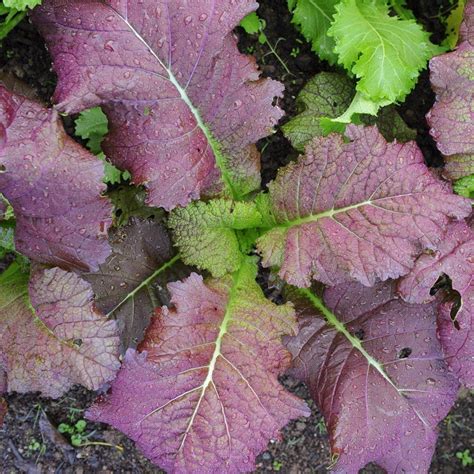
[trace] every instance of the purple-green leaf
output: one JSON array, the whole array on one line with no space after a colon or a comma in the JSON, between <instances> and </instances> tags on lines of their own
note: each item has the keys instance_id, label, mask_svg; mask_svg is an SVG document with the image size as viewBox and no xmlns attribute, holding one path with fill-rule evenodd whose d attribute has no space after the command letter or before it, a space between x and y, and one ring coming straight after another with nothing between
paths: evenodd
<instances>
[{"instance_id":1,"label":"purple-green leaf","mask_svg":"<svg viewBox=\"0 0 474 474\"><path fill-rule=\"evenodd\" d=\"M349 280L357 280L366 285L407 274L413 266L417 255L425 248L435 249L444 235L450 217L465 218L471 211L470 201L453 194L449 185L436 178L426 166L421 152L415 143L387 143L375 127L358 127L350 125L346 132L350 142L346 143L343 137L337 134L315 139L307 146L305 155L279 171L276 180L269 185L269 192L260 202L262 216L271 213L273 222L268 223L269 230L257 241L257 247L263 257L263 266L280 267L280 276L291 284L302 287L309 287L313 278L331 286Z\"/></svg>"},{"instance_id":2,"label":"purple-green leaf","mask_svg":"<svg viewBox=\"0 0 474 474\"><path fill-rule=\"evenodd\" d=\"M91 0L46 0L32 14L33 20L45 38L53 58L59 82L54 98L60 110L71 113L101 104L108 117L110 131L103 144L104 153L120 168L130 170L135 184L144 184L149 192L148 203L169 209L186 204L202 195L225 194L240 197L258 188L260 184L260 169L259 154L254 143L271 132L273 127L282 115L282 111L271 102L282 95L282 85L270 79L260 79L254 59L239 53L232 31L239 21L258 6L255 1L192 0L124 2Z\"/></svg>"},{"instance_id":3,"label":"purple-green leaf","mask_svg":"<svg viewBox=\"0 0 474 474\"><path fill-rule=\"evenodd\" d=\"M40 391L44 396L58 397L74 385L79 384L91 389L97 389L103 384L113 379L120 365L118 360L119 342L117 327L115 321L109 321L94 307L91 286L75 274L66 272L58 268L48 269L34 269L28 286L28 275L22 273L16 263L12 265L0 277L0 373L3 368L6 373L6 387L9 392L23 392Z\"/></svg>"},{"instance_id":4,"label":"purple-green leaf","mask_svg":"<svg viewBox=\"0 0 474 474\"><path fill-rule=\"evenodd\" d=\"M194 273L184 281L169 284L175 309L162 308L153 320L138 353L133 350L127 352L122 368L112 386L110 394L89 410L88 418L108 423L131 437L149 458L170 473L233 473L253 470L256 455L265 448L270 439L278 438L280 429L292 418L310 415L305 403L289 393L278 383L278 376L289 367L291 356L281 343L282 334L296 334L296 323L292 305L276 305L267 300L255 280L257 269L255 264L247 261L238 272L220 279L203 281L202 277Z\"/></svg>"},{"instance_id":5,"label":"purple-green leaf","mask_svg":"<svg viewBox=\"0 0 474 474\"><path fill-rule=\"evenodd\" d=\"M8 199L14 210L16 219L15 245L17 251L39 262L61 267L67 270L96 270L111 252L107 240L107 231L112 222L112 207L108 199L101 195L106 189L103 183L103 163L67 136L57 112L25 97L11 92L0 84L0 169L0 191Z\"/></svg>"},{"instance_id":6,"label":"purple-green leaf","mask_svg":"<svg viewBox=\"0 0 474 474\"><path fill-rule=\"evenodd\" d=\"M396 297L393 283L382 283L367 289L356 282L327 289L321 299L309 290L299 290L301 299L295 300L300 332L296 337L287 339L287 346L295 357L293 373L307 384L313 398L324 415L330 437L331 449L337 460L334 473L355 474L369 462L375 462L390 472L422 473L428 470L437 439L437 425L447 414L457 397L458 381L448 370L436 333L436 302L426 305L411 305Z\"/></svg>"}]
</instances>

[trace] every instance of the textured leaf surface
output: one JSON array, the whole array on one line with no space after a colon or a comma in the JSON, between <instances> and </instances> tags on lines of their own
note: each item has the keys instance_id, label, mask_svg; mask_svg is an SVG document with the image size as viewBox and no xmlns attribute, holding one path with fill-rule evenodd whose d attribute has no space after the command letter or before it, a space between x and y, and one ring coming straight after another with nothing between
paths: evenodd
<instances>
[{"instance_id":1,"label":"textured leaf surface","mask_svg":"<svg viewBox=\"0 0 474 474\"><path fill-rule=\"evenodd\" d=\"M101 311L117 320L121 336L121 344L123 353L128 347L136 347L137 343L142 340L145 331L155 308L170 301L165 288L167 282L189 275L182 264L177 263L169 236L163 224L149 220L144 221L133 217L129 224L111 231L109 241L113 252L96 273L83 275L84 279L90 283L95 296L95 303Z\"/></svg>"},{"instance_id":2,"label":"textured leaf surface","mask_svg":"<svg viewBox=\"0 0 474 474\"><path fill-rule=\"evenodd\" d=\"M101 104L109 119L110 132L104 143L104 151L119 168L130 170L135 183L145 185L149 191L148 203L169 209L185 204L201 195L214 195L221 191L238 197L260 187L259 155L253 143L272 132L273 127L282 115L282 111L272 104L274 97L282 95L282 84L268 79L260 79L254 60L238 53L232 31L242 18L258 6L253 0L234 1L226 0L164 1L146 0L141 3L91 0L45 0L42 6L34 11L32 17L47 41L60 81L54 97L60 109L70 113Z\"/></svg>"},{"instance_id":3,"label":"textured leaf surface","mask_svg":"<svg viewBox=\"0 0 474 474\"><path fill-rule=\"evenodd\" d=\"M352 81L342 74L322 72L310 79L297 98L297 103L300 113L282 127L283 132L295 148L301 151L314 137L326 135L326 127L320 121L324 118L336 118L342 115L350 105L355 93ZM387 141L398 140L404 142L416 139L416 132L408 127L393 106L381 108L377 117L363 115L358 118L366 125L377 124L378 128Z\"/></svg>"},{"instance_id":4,"label":"textured leaf surface","mask_svg":"<svg viewBox=\"0 0 474 474\"><path fill-rule=\"evenodd\" d=\"M462 298L462 305L455 317L454 322L452 316L453 310L452 303L447 302L440 306L438 317L438 336L442 345L446 360L451 369L465 386L471 389L474 389L474 284L472 281L471 284L463 293Z\"/></svg>"},{"instance_id":5,"label":"textured leaf surface","mask_svg":"<svg viewBox=\"0 0 474 474\"><path fill-rule=\"evenodd\" d=\"M428 34L413 20L403 20L390 15L386 2L374 2L370 0L343 0L336 7L337 12L328 34L334 37L336 46L335 50L338 55L338 62L360 79L357 85L357 90L369 98L377 102L383 99L393 102L403 99L414 86L420 70L424 68L432 55L442 51L430 43Z\"/></svg>"},{"instance_id":6,"label":"textured leaf surface","mask_svg":"<svg viewBox=\"0 0 474 474\"><path fill-rule=\"evenodd\" d=\"M399 291L406 300L412 302L418 302L429 301L435 298L429 294L431 289L442 275L449 276L453 289L459 293L461 306L457 310L452 301L447 301L440 306L438 317L438 333L448 364L464 384L470 388L474 388L474 267L474 231L464 222L450 224L445 238L441 243L437 252L433 254L424 254L420 256L410 274L399 282Z\"/></svg>"},{"instance_id":7,"label":"textured leaf surface","mask_svg":"<svg viewBox=\"0 0 474 474\"><path fill-rule=\"evenodd\" d=\"M296 305L301 330L296 338L290 338L287 345L294 357L294 374L308 385L313 398L324 415L333 453L339 457L334 472L348 474L356 473L369 462L375 462L390 472L427 473L437 438L437 425L447 414L457 397L458 381L448 371L436 334L436 303L425 305L410 305L397 298L392 284L384 283L370 289L354 283L326 290L323 301L308 290L301 290L307 297Z\"/></svg>"},{"instance_id":8,"label":"textured leaf surface","mask_svg":"<svg viewBox=\"0 0 474 474\"><path fill-rule=\"evenodd\" d=\"M446 236L439 245L437 251L424 254L420 256L411 272L400 281L399 286L400 294L407 302L420 303L432 301L435 297L430 295L430 291L440 277L444 274L450 277L453 289L459 292L462 296L474 283L474 233L464 221L450 224L447 229Z\"/></svg>"},{"instance_id":9,"label":"textured leaf surface","mask_svg":"<svg viewBox=\"0 0 474 474\"><path fill-rule=\"evenodd\" d=\"M113 379L119 367L118 354L119 340L115 321L106 321L103 315L96 310L92 301L93 295L89 284L80 279L76 274L66 272L58 268L34 271L30 279L28 296L28 276L20 272L18 265L14 264L0 276L0 360L7 373L7 386L9 392L15 391L19 392L40 391L44 396L58 397L74 385L80 384L90 389L97 389L103 384Z\"/></svg>"},{"instance_id":10,"label":"textured leaf surface","mask_svg":"<svg viewBox=\"0 0 474 474\"><path fill-rule=\"evenodd\" d=\"M377 279L384 280L407 274L413 266L415 258L423 248L436 248L437 243L444 235L449 216L460 218L470 215L471 205L467 199L454 195L447 184L434 177L425 165L422 154L414 142L388 144L374 126L366 128L349 126L346 133L352 141L346 144L341 136L334 134L326 138L317 138L306 148L306 154L280 171L275 181L269 185L268 204L277 225L257 240L257 246L263 257L263 265L281 267L280 276L292 285L310 287L311 277L326 284L333 285L353 278L366 285L373 285Z\"/></svg>"},{"instance_id":11,"label":"textured leaf surface","mask_svg":"<svg viewBox=\"0 0 474 474\"><path fill-rule=\"evenodd\" d=\"M111 223L111 206L108 200L100 194L106 189L102 182L103 168L101 161L86 151L66 135L56 111L47 109L41 105L22 96L11 93L0 84L0 164L6 171L0 174L0 190L9 201L15 211L16 221L15 241L17 250L34 260L68 269L93 270L111 253L107 241L107 230Z\"/></svg>"},{"instance_id":12,"label":"textured leaf surface","mask_svg":"<svg viewBox=\"0 0 474 474\"><path fill-rule=\"evenodd\" d=\"M187 207L174 210L169 219L169 225L173 231L174 243L179 248L183 261L198 268L210 271L214 277L220 277L237 270L245 257L242 251L242 243L239 237L239 230L250 229L261 226L262 218L254 202L234 202L229 200L219 199L207 203L201 202L193 203Z\"/></svg>"},{"instance_id":13,"label":"textured leaf surface","mask_svg":"<svg viewBox=\"0 0 474 474\"><path fill-rule=\"evenodd\" d=\"M321 58L326 60L331 64L337 63L337 55L335 52L335 43L333 38L327 34L329 28L333 20L333 17L336 12L336 6L340 0L294 0L293 5L289 2L289 7L293 14L292 22L300 27L301 32L308 42L312 43L312 50L316 52Z\"/></svg>"},{"instance_id":14,"label":"textured leaf surface","mask_svg":"<svg viewBox=\"0 0 474 474\"><path fill-rule=\"evenodd\" d=\"M276 378L289 366L290 357L280 341L283 334L295 334L296 324L292 307L288 305L278 306L268 301L255 281L257 267L252 263L245 263L235 275L204 283L201 276L193 273L186 281L169 284L175 309L169 310L164 307L154 319L140 348L141 354L130 350L106 400L99 401L88 413L89 418L111 424L135 440L146 455L169 472L189 473L218 472L232 473L252 470L256 456L290 419L309 414L304 402L284 390Z\"/></svg>"},{"instance_id":15,"label":"textured leaf surface","mask_svg":"<svg viewBox=\"0 0 474 474\"><path fill-rule=\"evenodd\" d=\"M454 191L458 194L471 199L474 199L474 174L459 179L453 186Z\"/></svg>"},{"instance_id":16,"label":"textured leaf surface","mask_svg":"<svg viewBox=\"0 0 474 474\"><path fill-rule=\"evenodd\" d=\"M474 24L474 1L469 1L465 9L465 19L461 29L460 44L455 51L435 57L430 61L430 76L432 87L436 94L436 100L435 104L428 114L427 119L431 128L430 132L436 142L439 149L446 157L447 164L445 171L446 176L452 179L458 179L474 173Z\"/></svg>"}]
</instances>

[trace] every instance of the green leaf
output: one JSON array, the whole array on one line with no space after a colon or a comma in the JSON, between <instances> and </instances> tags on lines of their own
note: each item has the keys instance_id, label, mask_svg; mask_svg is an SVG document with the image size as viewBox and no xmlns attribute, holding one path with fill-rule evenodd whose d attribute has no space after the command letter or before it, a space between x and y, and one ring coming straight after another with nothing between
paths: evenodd
<instances>
[{"instance_id":1,"label":"green leaf","mask_svg":"<svg viewBox=\"0 0 474 474\"><path fill-rule=\"evenodd\" d=\"M458 43L459 37L460 26L462 22L465 4L465 0L458 0L458 3L456 7L450 10L450 12L444 22L446 30L446 37L442 43L442 45L447 47L449 49L454 49Z\"/></svg>"},{"instance_id":2,"label":"green leaf","mask_svg":"<svg viewBox=\"0 0 474 474\"><path fill-rule=\"evenodd\" d=\"M282 127L283 132L285 136L297 150L302 151L307 143L314 137L324 135L324 130L319 120L324 117L335 118L343 114L350 104L354 93L354 87L352 81L345 76L337 73L322 72L311 78L299 94L296 100L298 110L300 113Z\"/></svg>"},{"instance_id":3,"label":"green leaf","mask_svg":"<svg viewBox=\"0 0 474 474\"><path fill-rule=\"evenodd\" d=\"M377 125L380 131L387 141L392 141L396 139L402 143L416 138L416 132L408 127L393 106L382 108L377 117L367 115L377 113L378 107L371 101L365 102L360 94L356 94L354 101L352 101L355 92L352 80L341 74L324 72L317 75L310 80L297 97L297 103L300 114L295 117L282 127L284 134L296 149L303 151L308 142L314 137L326 135L331 132L343 133L345 129L345 120L362 123L368 125Z\"/></svg>"},{"instance_id":4,"label":"green leaf","mask_svg":"<svg viewBox=\"0 0 474 474\"><path fill-rule=\"evenodd\" d=\"M386 4L369 0L344 0L336 6L337 13L328 34L334 38L336 45L335 50L339 57L338 62L358 78L357 91L361 93L364 101L364 107L368 105L367 101L371 100L378 104L382 102L386 105L392 102L403 100L415 85L419 73L426 65L428 60L435 54L441 53L443 49L429 42L429 35L414 20L404 20L389 15L389 8Z\"/></svg>"},{"instance_id":5,"label":"green leaf","mask_svg":"<svg viewBox=\"0 0 474 474\"><path fill-rule=\"evenodd\" d=\"M105 165L104 170L104 182L107 184L117 184L128 179L132 178L128 171L122 171L117 168L108 161L101 148L101 144L105 136L108 132L108 119L100 107L95 107L81 112L75 122L75 134L86 141L87 148L94 154L104 161Z\"/></svg>"},{"instance_id":6,"label":"green leaf","mask_svg":"<svg viewBox=\"0 0 474 474\"><path fill-rule=\"evenodd\" d=\"M124 184L123 184L107 194L114 206L114 227L121 227L127 224L131 217L138 217L144 219L154 219L159 220L164 216L164 212L162 209L154 207L150 207L146 205L146 191L142 188Z\"/></svg>"},{"instance_id":7,"label":"green leaf","mask_svg":"<svg viewBox=\"0 0 474 474\"><path fill-rule=\"evenodd\" d=\"M100 107L95 107L81 112L75 122L75 134L87 142L86 144L90 151L96 155L98 155L102 152L101 147L101 143L103 139L108 132L108 119Z\"/></svg>"},{"instance_id":8,"label":"green leaf","mask_svg":"<svg viewBox=\"0 0 474 474\"><path fill-rule=\"evenodd\" d=\"M474 174L470 175L460 179L454 184L454 191L458 194L465 197L469 198L474 199Z\"/></svg>"},{"instance_id":9,"label":"green leaf","mask_svg":"<svg viewBox=\"0 0 474 474\"><path fill-rule=\"evenodd\" d=\"M43 0L3 0L3 4L5 7L12 8L23 11L29 8L31 9L41 4Z\"/></svg>"},{"instance_id":10,"label":"green leaf","mask_svg":"<svg viewBox=\"0 0 474 474\"><path fill-rule=\"evenodd\" d=\"M312 50L318 54L321 58L326 60L331 64L337 63L337 56L335 52L335 44L334 39L327 34L329 28L333 20L333 16L336 12L336 6L340 0L288 0L288 6L293 15L292 23L298 25L302 34L312 45Z\"/></svg>"},{"instance_id":11,"label":"green leaf","mask_svg":"<svg viewBox=\"0 0 474 474\"><path fill-rule=\"evenodd\" d=\"M244 29L247 34L255 34L259 32L261 27L259 15L255 12L253 12L248 15L242 19L239 25Z\"/></svg>"},{"instance_id":12,"label":"green leaf","mask_svg":"<svg viewBox=\"0 0 474 474\"><path fill-rule=\"evenodd\" d=\"M183 261L188 264L194 265L200 269L209 270L214 277L220 277L237 270L241 265L244 254L249 248L248 235L238 233L237 231L259 227L263 221L255 203L251 202L238 202L222 199L217 199L206 203L198 201L192 203L185 208L177 208L170 213L169 225L173 232L174 240L180 251ZM242 238L242 244L238 238Z\"/></svg>"}]
</instances>

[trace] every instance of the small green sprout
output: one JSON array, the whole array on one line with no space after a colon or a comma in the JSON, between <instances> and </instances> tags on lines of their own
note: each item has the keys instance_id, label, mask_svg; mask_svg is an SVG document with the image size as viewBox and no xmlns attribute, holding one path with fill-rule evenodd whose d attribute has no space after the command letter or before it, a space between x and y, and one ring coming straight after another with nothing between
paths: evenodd
<instances>
[{"instance_id":1,"label":"small green sprout","mask_svg":"<svg viewBox=\"0 0 474 474\"><path fill-rule=\"evenodd\" d=\"M470 451L469 449L465 449L464 451L459 451L456 453L456 457L460 460L464 468L465 467L469 467L473 465L474 464L474 460L471 456Z\"/></svg>"}]
</instances>

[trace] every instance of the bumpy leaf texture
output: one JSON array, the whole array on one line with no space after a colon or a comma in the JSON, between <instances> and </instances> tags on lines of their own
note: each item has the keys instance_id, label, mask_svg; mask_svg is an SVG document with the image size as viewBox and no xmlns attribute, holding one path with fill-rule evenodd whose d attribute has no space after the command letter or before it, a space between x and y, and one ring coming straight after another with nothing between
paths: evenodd
<instances>
[{"instance_id":1,"label":"bumpy leaf texture","mask_svg":"<svg viewBox=\"0 0 474 474\"><path fill-rule=\"evenodd\" d=\"M289 367L290 356L281 343L281 335L295 334L296 326L293 308L288 305L278 306L268 301L255 281L257 268L254 263L246 262L237 273L218 280L203 281L202 277L193 273L186 281L169 284L175 309L162 308L155 317L140 348L141 353L130 350L107 398L101 400L87 413L90 419L109 423L134 439L147 456L170 473L239 472L252 470L256 456L290 419L310 414L304 402L284 390L276 378Z\"/></svg>"},{"instance_id":2,"label":"bumpy leaf texture","mask_svg":"<svg viewBox=\"0 0 474 474\"><path fill-rule=\"evenodd\" d=\"M287 341L287 346L295 357L293 374L307 383L313 398L323 413L330 436L331 449L338 459L334 469L336 473L355 474L369 462L375 462L391 473L413 473L428 472L437 437L437 425L447 414L457 396L458 380L448 371L436 333L436 303L425 305L410 305L395 297L395 289L393 283L382 283L373 288L365 288L356 282L325 290L324 301L307 290L300 290L305 296L296 305L300 328L298 336Z\"/></svg>"},{"instance_id":3,"label":"bumpy leaf texture","mask_svg":"<svg viewBox=\"0 0 474 474\"><path fill-rule=\"evenodd\" d=\"M310 79L297 97L297 105L300 113L281 127L285 135L296 149L303 151L305 146L316 136L326 135L325 129L321 123L321 118L335 118L341 115L350 105L355 93L354 84L348 77L336 73L322 72ZM358 118L366 125L377 125L380 131L387 141L397 140L404 142L416 139L416 131L409 128L392 105L381 109L377 117L363 115Z\"/></svg>"},{"instance_id":4,"label":"bumpy leaf texture","mask_svg":"<svg viewBox=\"0 0 474 474\"><path fill-rule=\"evenodd\" d=\"M450 277L453 289L459 293L461 301L461 306L458 311L451 300L440 305L438 318L439 336L448 364L466 386L474 388L474 239L474 233L466 223L460 222L449 225L446 237L441 243L437 253L420 255L411 273L402 279L399 285L399 291L403 298L410 302L420 303L435 299L430 294L431 289L442 275L446 275Z\"/></svg>"},{"instance_id":5,"label":"bumpy leaf texture","mask_svg":"<svg viewBox=\"0 0 474 474\"><path fill-rule=\"evenodd\" d=\"M145 185L149 191L148 203L170 209L203 195L215 195L221 191L239 198L260 186L259 155L253 143L270 133L282 114L281 110L272 104L274 97L282 95L282 84L268 79L260 79L254 60L239 53L232 31L243 17L258 7L254 0L222 0L168 1L145 0L141 2L110 0L45 0L42 6L33 12L32 18L47 41L60 81L54 97L61 111L75 112L101 104L109 119L110 132L103 144L104 151L119 168L130 170L135 183Z\"/></svg>"},{"instance_id":6,"label":"bumpy leaf texture","mask_svg":"<svg viewBox=\"0 0 474 474\"><path fill-rule=\"evenodd\" d=\"M423 254L418 258L412 271L399 282L399 290L402 297L407 301L413 303L420 303L432 301L435 297L429 293L438 279L444 274L450 277L452 283L452 287L462 295L466 292L471 285L474 278L474 233L465 221L449 224L446 234L446 238L439 244L437 251Z\"/></svg>"},{"instance_id":7,"label":"bumpy leaf texture","mask_svg":"<svg viewBox=\"0 0 474 474\"><path fill-rule=\"evenodd\" d=\"M101 311L117 320L121 336L122 353L129 347L134 347L142 340L145 330L148 326L155 307L169 303L166 287L166 283L190 275L186 268L177 262L169 236L163 224L155 221L131 218L129 224L111 231L109 241L113 251L105 263L101 265L98 272L83 275L84 279L90 283L95 296L95 303Z\"/></svg>"},{"instance_id":8,"label":"bumpy leaf texture","mask_svg":"<svg viewBox=\"0 0 474 474\"><path fill-rule=\"evenodd\" d=\"M210 271L214 277L220 277L238 270L242 262L246 258L241 251L241 241L238 234L238 230L255 228L260 226L262 218L254 202L235 202L223 199L216 199L207 203L201 202L193 203L185 208L178 208L170 215L169 224L173 232L174 242L178 247L185 262L198 268Z\"/></svg>"},{"instance_id":9,"label":"bumpy leaf texture","mask_svg":"<svg viewBox=\"0 0 474 474\"><path fill-rule=\"evenodd\" d=\"M40 391L44 396L58 397L75 384L80 384L90 389L97 389L103 384L113 379L120 365L118 358L119 340L115 321L109 321L95 309L90 285L82 280L75 273L69 273L57 268L43 270L37 268L31 276L28 290L28 275L22 274L17 265L13 264L0 278L0 364L6 372L7 391L25 392Z\"/></svg>"},{"instance_id":10,"label":"bumpy leaf texture","mask_svg":"<svg viewBox=\"0 0 474 474\"><path fill-rule=\"evenodd\" d=\"M349 126L346 133L351 142L345 143L342 136L333 134L326 138L317 138L308 145L304 156L280 171L275 181L270 184L267 204L276 224L257 241L258 250L262 253L264 266L280 267L280 276L291 284L302 287L310 286L312 278L329 285L355 279L368 286L380 279L396 278L409 272L417 255L425 248L434 249L444 235L449 217L463 218L470 214L471 206L469 200L452 194L450 186L436 178L425 165L422 154L415 143L387 143L375 127L364 127Z\"/></svg>"},{"instance_id":11,"label":"bumpy leaf texture","mask_svg":"<svg viewBox=\"0 0 474 474\"><path fill-rule=\"evenodd\" d=\"M458 179L474 173L474 29L474 1L470 0L465 7L465 19L461 27L460 42L455 51L435 57L430 61L430 77L432 86L436 94L436 103L427 115L427 119L431 128L430 132L436 142L439 149L446 157L447 163L445 169L446 176L452 179Z\"/></svg>"},{"instance_id":12,"label":"bumpy leaf texture","mask_svg":"<svg viewBox=\"0 0 474 474\"><path fill-rule=\"evenodd\" d=\"M100 194L106 189L102 182L103 172L103 163L67 136L56 111L47 109L41 105L21 95L10 92L0 84L0 166L5 170L0 175L0 190L9 201L15 211L16 221L15 243L17 250L34 260L66 269L93 270L111 253L107 240L107 231L111 223L112 208L108 200Z\"/></svg>"}]
</instances>

